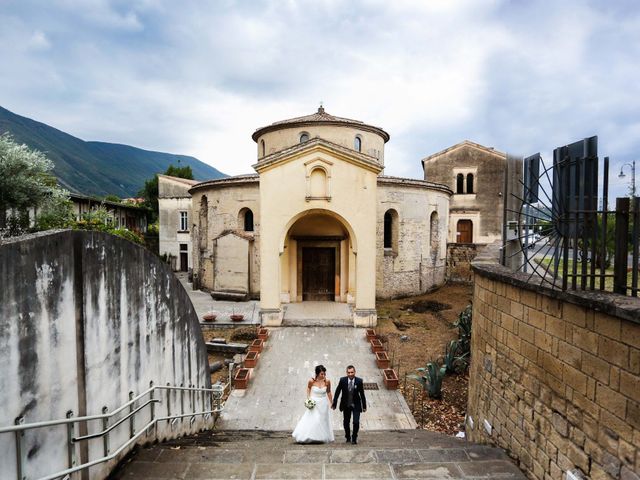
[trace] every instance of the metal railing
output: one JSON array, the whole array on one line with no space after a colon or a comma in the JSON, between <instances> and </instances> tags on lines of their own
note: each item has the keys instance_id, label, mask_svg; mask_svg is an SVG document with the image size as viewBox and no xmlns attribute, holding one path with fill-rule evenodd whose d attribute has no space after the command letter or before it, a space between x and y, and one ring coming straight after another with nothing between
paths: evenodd
<instances>
[{"instance_id":1,"label":"metal railing","mask_svg":"<svg viewBox=\"0 0 640 480\"><path fill-rule=\"evenodd\" d=\"M67 418L33 423L24 423L24 417L18 417L14 426L0 427L0 435L14 433L16 457L16 480L29 480L25 474L26 460L24 445L25 431L65 425L67 432L67 468L38 478L38 480L52 480L60 478L68 478L71 474L114 459L139 439L143 435L148 435L152 430L156 431L159 422L167 421L172 428L178 422L188 418L191 426L199 415L206 420L221 412L224 407L223 396L229 385L215 385L211 388L206 388L175 386L155 386L152 381L150 388L135 397L133 392L128 393L130 400L112 412L105 406L102 410L103 414L78 417L74 417L72 411L67 412ZM77 460L77 451L80 443L103 438L103 456L80 464ZM112 432L127 421L129 422L129 438L113 450L110 441ZM76 432L79 423L101 421L101 431L78 436ZM166 415L156 417L156 406L163 403L162 398L156 398L156 392L165 391ZM149 420L142 426L136 426L136 416L142 412L148 412ZM185 395L189 395L190 412L185 412ZM181 398L172 405L172 392ZM112 419L128 410L127 413L112 423ZM198 394L200 398L201 408L196 408Z\"/></svg>"}]
</instances>

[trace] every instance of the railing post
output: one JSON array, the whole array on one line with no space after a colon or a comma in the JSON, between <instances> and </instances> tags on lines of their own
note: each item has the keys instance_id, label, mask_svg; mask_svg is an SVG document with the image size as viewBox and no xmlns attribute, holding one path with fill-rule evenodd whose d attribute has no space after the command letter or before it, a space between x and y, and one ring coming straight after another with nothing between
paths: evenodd
<instances>
[{"instance_id":1,"label":"railing post","mask_svg":"<svg viewBox=\"0 0 640 480\"><path fill-rule=\"evenodd\" d=\"M180 394L181 411L180 412L181 416L180 418L181 424L184 420L184 417L181 415L184 415L184 390L181 388L184 388L184 384L181 383L180 386L181 387Z\"/></svg>"},{"instance_id":2,"label":"railing post","mask_svg":"<svg viewBox=\"0 0 640 480\"><path fill-rule=\"evenodd\" d=\"M68 467L71 468L76 465L76 458L75 445L73 439L75 436L75 422L71 422L67 424L67 440L68 462ZM74 416L71 410L66 413L66 418L71 418Z\"/></svg>"},{"instance_id":3,"label":"railing post","mask_svg":"<svg viewBox=\"0 0 640 480\"><path fill-rule=\"evenodd\" d=\"M173 428L173 424L170 418L171 416L171 392L170 388L166 388L167 396L167 416L169 425L172 430ZM167 383L167 387L170 387L170 383Z\"/></svg>"},{"instance_id":4,"label":"railing post","mask_svg":"<svg viewBox=\"0 0 640 480\"><path fill-rule=\"evenodd\" d=\"M628 249L629 210L630 202L630 198L616 198L615 245L614 276L614 293L626 295L627 291L627 271Z\"/></svg>"},{"instance_id":5,"label":"railing post","mask_svg":"<svg viewBox=\"0 0 640 480\"><path fill-rule=\"evenodd\" d=\"M638 286L639 265L640 247L640 197L633 197L633 222L632 245L632 286L631 295L635 297L639 297Z\"/></svg>"},{"instance_id":6,"label":"railing post","mask_svg":"<svg viewBox=\"0 0 640 480\"><path fill-rule=\"evenodd\" d=\"M151 399L150 408L150 418L151 422L154 422L152 426L153 430L157 432L156 427L158 426L155 422L155 403L152 401L155 399L155 395L154 382L150 380L150 389L151 387L150 396L150 401Z\"/></svg>"},{"instance_id":7,"label":"railing post","mask_svg":"<svg viewBox=\"0 0 640 480\"><path fill-rule=\"evenodd\" d=\"M24 463L23 448L24 430L17 430L15 433L16 462L16 471L18 480L25 480L24 471L25 467ZM21 417L16 418L14 423L17 425L22 425L24 422L24 416L19 416Z\"/></svg>"},{"instance_id":8,"label":"railing post","mask_svg":"<svg viewBox=\"0 0 640 480\"><path fill-rule=\"evenodd\" d=\"M135 434L135 430L134 415L131 415L130 420L129 418L130 430L130 439L131 437L132 439ZM132 413L135 408L135 402L129 406L129 412ZM134 396L134 392L130 390L129 395L129 401L133 400Z\"/></svg>"},{"instance_id":9,"label":"railing post","mask_svg":"<svg viewBox=\"0 0 640 480\"><path fill-rule=\"evenodd\" d=\"M105 416L102 420L102 427L105 432L103 439L103 443L104 457L108 456L109 452L109 432L105 431L108 429L109 423L109 418ZM102 414L105 415L108 413L108 406L103 406L102 410Z\"/></svg>"}]
</instances>

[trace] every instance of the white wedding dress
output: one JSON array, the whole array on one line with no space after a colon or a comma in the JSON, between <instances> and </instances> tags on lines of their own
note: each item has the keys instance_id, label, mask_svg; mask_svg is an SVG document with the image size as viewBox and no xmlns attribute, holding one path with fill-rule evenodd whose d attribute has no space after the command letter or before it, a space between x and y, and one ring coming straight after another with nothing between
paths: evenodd
<instances>
[{"instance_id":1,"label":"white wedding dress","mask_svg":"<svg viewBox=\"0 0 640 480\"><path fill-rule=\"evenodd\" d=\"M296 442L301 443L320 442L325 443L334 441L334 436L331 423L331 412L328 400L326 387L321 387L312 386L310 398L316 402L314 409L307 409L298 422L292 434Z\"/></svg>"}]
</instances>

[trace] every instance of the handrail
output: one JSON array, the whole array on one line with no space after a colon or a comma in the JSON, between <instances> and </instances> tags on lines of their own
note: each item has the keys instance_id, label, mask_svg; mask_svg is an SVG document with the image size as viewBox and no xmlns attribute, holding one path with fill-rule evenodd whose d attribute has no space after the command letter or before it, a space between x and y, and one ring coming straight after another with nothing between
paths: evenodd
<instances>
[{"instance_id":1,"label":"handrail","mask_svg":"<svg viewBox=\"0 0 640 480\"><path fill-rule=\"evenodd\" d=\"M24 430L65 424L76 423L82 421L87 421L103 419L108 419L117 414L151 392L157 389L172 390L187 390L205 392L218 393L219 389L212 389L193 387L174 387L155 385L127 402L117 409L109 413L78 417L74 417L49 421L35 422L27 424L23 424L4 427L0 427L0 434Z\"/></svg>"},{"instance_id":2,"label":"handrail","mask_svg":"<svg viewBox=\"0 0 640 480\"><path fill-rule=\"evenodd\" d=\"M168 421L172 427L180 419L191 417L190 423L194 424L196 417L201 416L206 420L213 414L221 412L226 404L222 399L227 386L217 385L211 388L154 385L122 405L117 409L109 413L79 417L73 417L71 411L67 413L67 418L55 420L23 424L24 417L18 417L16 425L0 428L0 433L15 433L17 460L17 476L18 480L23 480L24 461L22 450L22 439L25 431L45 427L67 425L67 450L69 468L40 478L37 480L52 480L69 475L73 473L114 459L144 434L148 435L151 428L157 426L159 422ZM179 406L180 414L171 415L171 399L170 394L172 390L182 392L197 392L203 394L201 398L202 406L206 408L206 393L214 394L209 397L213 402L213 408L185 413L182 398ZM102 437L104 442L104 456L79 465L75 465L75 448L81 441L85 441ZM109 453L109 433L127 420L131 422L129 439L113 452ZM74 423L94 421L102 419L103 431L79 437L73 437ZM155 404L163 404L162 400L155 398L153 394L154 390L165 390L167 394L167 416L155 417ZM148 406L150 410L151 419L136 434L134 430L134 417ZM119 419L112 425L108 425L108 420L127 408L131 408L127 415ZM191 409L197 410L196 405L199 401L196 396L191 395ZM151 396L147 401L136 407L135 403L147 395Z\"/></svg>"}]
</instances>

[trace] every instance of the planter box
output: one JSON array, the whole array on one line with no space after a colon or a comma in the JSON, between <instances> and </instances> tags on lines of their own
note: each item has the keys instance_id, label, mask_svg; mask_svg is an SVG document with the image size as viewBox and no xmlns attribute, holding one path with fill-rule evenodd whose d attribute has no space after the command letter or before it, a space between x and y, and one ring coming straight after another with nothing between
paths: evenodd
<instances>
[{"instance_id":1,"label":"planter box","mask_svg":"<svg viewBox=\"0 0 640 480\"><path fill-rule=\"evenodd\" d=\"M366 337L367 341L370 341L377 338L377 336L374 329L366 329Z\"/></svg>"},{"instance_id":2,"label":"planter box","mask_svg":"<svg viewBox=\"0 0 640 480\"><path fill-rule=\"evenodd\" d=\"M258 333L258 339L260 339L264 341L266 341L269 335L269 333L268 329L264 328L259 328Z\"/></svg>"},{"instance_id":3,"label":"planter box","mask_svg":"<svg viewBox=\"0 0 640 480\"><path fill-rule=\"evenodd\" d=\"M243 364L244 368L255 368L259 357L258 352L254 351L249 351L245 357Z\"/></svg>"},{"instance_id":4,"label":"planter box","mask_svg":"<svg viewBox=\"0 0 640 480\"><path fill-rule=\"evenodd\" d=\"M382 351L375 353L376 357L376 363L378 368L381 369L389 369L390 364L390 360L387 353L388 352Z\"/></svg>"},{"instance_id":5,"label":"planter box","mask_svg":"<svg viewBox=\"0 0 640 480\"><path fill-rule=\"evenodd\" d=\"M243 320L244 319L244 315L240 314L232 314L231 316L230 314L230 319L235 322L238 322Z\"/></svg>"},{"instance_id":6,"label":"planter box","mask_svg":"<svg viewBox=\"0 0 640 480\"><path fill-rule=\"evenodd\" d=\"M234 388L239 389L246 389L247 387L250 376L250 371L246 368L241 368L237 370L234 379Z\"/></svg>"},{"instance_id":7,"label":"planter box","mask_svg":"<svg viewBox=\"0 0 640 480\"><path fill-rule=\"evenodd\" d=\"M391 369L384 369L383 372L383 380L385 385L387 389L394 390L398 388L398 378L395 370Z\"/></svg>"},{"instance_id":8,"label":"planter box","mask_svg":"<svg viewBox=\"0 0 640 480\"><path fill-rule=\"evenodd\" d=\"M249 352L253 351L259 353L262 351L263 347L263 340L261 339L255 339L249 347Z\"/></svg>"},{"instance_id":9,"label":"planter box","mask_svg":"<svg viewBox=\"0 0 640 480\"><path fill-rule=\"evenodd\" d=\"M376 339L371 339L373 340L370 340L371 349L372 353L374 353L384 351L384 348L380 340Z\"/></svg>"}]
</instances>

